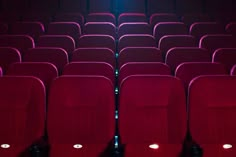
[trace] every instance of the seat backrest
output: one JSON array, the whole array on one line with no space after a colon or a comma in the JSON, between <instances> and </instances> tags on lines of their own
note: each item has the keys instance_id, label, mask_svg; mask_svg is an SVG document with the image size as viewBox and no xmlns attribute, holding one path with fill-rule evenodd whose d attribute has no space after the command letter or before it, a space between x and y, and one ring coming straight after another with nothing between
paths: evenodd
<instances>
[{"instance_id":1,"label":"seat backrest","mask_svg":"<svg viewBox=\"0 0 236 157\"><path fill-rule=\"evenodd\" d=\"M35 46L35 44L33 38L27 35L0 35L0 47L12 47L18 49L21 54L24 55L25 51L26 51L31 48L34 48Z\"/></svg>"},{"instance_id":2,"label":"seat backrest","mask_svg":"<svg viewBox=\"0 0 236 157\"><path fill-rule=\"evenodd\" d=\"M19 35L27 35L31 36L36 42L38 40L39 36L43 35L45 33L45 29L43 24L40 22L14 22L16 23L12 23L9 27L9 32L10 34Z\"/></svg>"},{"instance_id":3,"label":"seat backrest","mask_svg":"<svg viewBox=\"0 0 236 157\"><path fill-rule=\"evenodd\" d=\"M119 15L118 20L118 26L123 23L132 22L147 22L147 18L145 14L143 13L137 13L133 12L135 13L123 13Z\"/></svg>"},{"instance_id":4,"label":"seat backrest","mask_svg":"<svg viewBox=\"0 0 236 157\"><path fill-rule=\"evenodd\" d=\"M36 47L40 47L57 48L63 48L67 53L69 55L75 50L75 46L76 46L74 41L73 38L67 35L42 35L44 36L40 36L38 42L37 41Z\"/></svg>"},{"instance_id":5,"label":"seat backrest","mask_svg":"<svg viewBox=\"0 0 236 157\"><path fill-rule=\"evenodd\" d=\"M79 24L81 28L81 33L83 28L84 22L84 16L80 13L57 13L54 17L54 21L57 22L75 22Z\"/></svg>"},{"instance_id":6,"label":"seat backrest","mask_svg":"<svg viewBox=\"0 0 236 157\"><path fill-rule=\"evenodd\" d=\"M227 72L223 64L218 63L204 62L193 62L191 63L183 63L179 65L176 69L175 74L175 76L181 79L184 84L186 91L187 91L189 84L195 77L203 75L222 75L227 74Z\"/></svg>"},{"instance_id":7,"label":"seat backrest","mask_svg":"<svg viewBox=\"0 0 236 157\"><path fill-rule=\"evenodd\" d=\"M197 23L193 23L190 27L190 28L189 32L191 36L192 35L198 40L205 35L214 34L223 34L225 33L225 29L223 25L216 22L195 22Z\"/></svg>"},{"instance_id":8,"label":"seat backrest","mask_svg":"<svg viewBox=\"0 0 236 157\"><path fill-rule=\"evenodd\" d=\"M236 86L236 77L234 76L220 75L222 76L204 76L198 77L191 82L188 93L189 93L189 100L188 104L189 108L189 121L190 131L192 136L195 141L201 145L209 145L213 146L207 148L214 148L214 145L217 145L217 155L225 156L222 154L223 144L233 144L236 142L235 135L236 130L235 125L232 120L236 119L236 112L235 108L236 102L235 92ZM226 150L225 150L224 153L231 152ZM210 152L215 152L215 150L210 150ZM235 156L233 155L231 154L230 156ZM198 129L201 128L201 131Z\"/></svg>"},{"instance_id":9,"label":"seat backrest","mask_svg":"<svg viewBox=\"0 0 236 157\"><path fill-rule=\"evenodd\" d=\"M181 63L188 62L211 62L211 56L209 52L205 49L200 48L196 48L180 47L176 47L178 48L173 48L168 51L166 55L165 63L170 66L172 73L174 74L176 69Z\"/></svg>"},{"instance_id":10,"label":"seat backrest","mask_svg":"<svg viewBox=\"0 0 236 157\"><path fill-rule=\"evenodd\" d=\"M176 47L198 47L198 43L194 37L190 35L166 35L162 37L159 41L158 47L161 51L164 58L165 58L166 54L167 53L169 49Z\"/></svg>"},{"instance_id":11,"label":"seat backrest","mask_svg":"<svg viewBox=\"0 0 236 157\"><path fill-rule=\"evenodd\" d=\"M236 75L236 65L234 65L231 69L230 75L231 74L232 75Z\"/></svg>"},{"instance_id":12,"label":"seat backrest","mask_svg":"<svg viewBox=\"0 0 236 157\"><path fill-rule=\"evenodd\" d=\"M114 88L111 81L105 77L99 76L82 76L79 75L75 76L62 76L56 79L52 84L50 89L48 111L47 125L49 141L52 149L54 149L54 146L59 143L63 143L70 144L73 150L73 145L78 144L83 146L82 150L85 149L91 150L91 143L94 146L101 144L107 146L110 141L114 138L115 126L115 119Z\"/></svg>"},{"instance_id":13,"label":"seat backrest","mask_svg":"<svg viewBox=\"0 0 236 157\"><path fill-rule=\"evenodd\" d=\"M150 18L149 22L152 27L153 28L157 23L162 22L178 22L179 20L176 14L172 13L155 13L151 15Z\"/></svg>"},{"instance_id":14,"label":"seat backrest","mask_svg":"<svg viewBox=\"0 0 236 157\"><path fill-rule=\"evenodd\" d=\"M112 36L108 35L101 35L95 34L91 34L89 35L82 35L79 40L79 48L93 48L97 47L104 48L108 48L112 50L114 52L116 51L116 47L115 40Z\"/></svg>"},{"instance_id":15,"label":"seat backrest","mask_svg":"<svg viewBox=\"0 0 236 157\"><path fill-rule=\"evenodd\" d=\"M77 47L78 44L78 42L80 35L81 37L81 29L79 24L75 22L51 22L48 27L47 34L50 35L67 35L73 38Z\"/></svg>"},{"instance_id":16,"label":"seat backrest","mask_svg":"<svg viewBox=\"0 0 236 157\"><path fill-rule=\"evenodd\" d=\"M124 35L129 34L150 34L150 35L152 34L152 30L149 24L148 24L144 22L129 22L127 23L123 23L119 25L118 30L118 38L119 38Z\"/></svg>"},{"instance_id":17,"label":"seat backrest","mask_svg":"<svg viewBox=\"0 0 236 157\"><path fill-rule=\"evenodd\" d=\"M19 51L15 48L11 47L0 47L0 67L2 67L3 73L4 74L5 74L11 64L17 62L21 62L21 55Z\"/></svg>"},{"instance_id":18,"label":"seat backrest","mask_svg":"<svg viewBox=\"0 0 236 157\"><path fill-rule=\"evenodd\" d=\"M236 48L220 48L216 50L213 55L212 60L214 62L222 63L225 67L227 70L229 74L231 69L236 63Z\"/></svg>"},{"instance_id":19,"label":"seat backrest","mask_svg":"<svg viewBox=\"0 0 236 157\"><path fill-rule=\"evenodd\" d=\"M152 35L144 34L127 34L129 35L124 35L119 39L118 44L118 52L120 53L123 48L130 47L157 47L156 41L155 40L153 36Z\"/></svg>"},{"instance_id":20,"label":"seat backrest","mask_svg":"<svg viewBox=\"0 0 236 157\"><path fill-rule=\"evenodd\" d=\"M115 26L116 24L116 20L115 16L111 13L102 13L98 12L100 13L91 13L87 15L86 21L89 22L109 22L114 24Z\"/></svg>"},{"instance_id":21,"label":"seat backrest","mask_svg":"<svg viewBox=\"0 0 236 157\"><path fill-rule=\"evenodd\" d=\"M184 89L182 85L180 80L175 78L171 76L155 75L136 75L128 77L122 81L120 88L119 107L119 121L118 125L121 139L121 143L126 144L151 144L156 143L160 144L165 143L176 143L174 144L182 143L185 136L186 130L186 106ZM169 131L174 130L176 131Z\"/></svg>"},{"instance_id":22,"label":"seat backrest","mask_svg":"<svg viewBox=\"0 0 236 157\"><path fill-rule=\"evenodd\" d=\"M234 36L223 34L219 34L217 35L207 35L203 36L200 40L199 45L200 48L204 48L208 50L209 52L209 53L213 54L216 49L221 48L236 48L236 43L235 45L236 38Z\"/></svg>"},{"instance_id":23,"label":"seat backrest","mask_svg":"<svg viewBox=\"0 0 236 157\"><path fill-rule=\"evenodd\" d=\"M33 49L29 49L28 51L23 58L23 61L26 62L47 62L51 63L57 67L59 73L60 75L64 67L68 62L68 56L64 49L58 48L35 48Z\"/></svg>"},{"instance_id":24,"label":"seat backrest","mask_svg":"<svg viewBox=\"0 0 236 157\"><path fill-rule=\"evenodd\" d=\"M163 63L159 62L129 62L120 67L119 72L119 84L127 77L133 75L146 75L144 74L153 75L171 75L171 72L169 66Z\"/></svg>"},{"instance_id":25,"label":"seat backrest","mask_svg":"<svg viewBox=\"0 0 236 157\"><path fill-rule=\"evenodd\" d=\"M0 66L0 76L4 75L3 74L2 68Z\"/></svg>"},{"instance_id":26,"label":"seat backrest","mask_svg":"<svg viewBox=\"0 0 236 157\"><path fill-rule=\"evenodd\" d=\"M97 75L106 77L112 81L114 84L115 82L115 75L114 68L110 64L103 62L71 62L64 67L63 71L63 75Z\"/></svg>"},{"instance_id":27,"label":"seat backrest","mask_svg":"<svg viewBox=\"0 0 236 157\"><path fill-rule=\"evenodd\" d=\"M45 95L45 89L43 83L38 79L34 77L26 77L8 76L0 77L0 113L0 125L5 127L0 131L0 143L2 147L3 144L9 145L10 149L4 149L1 147L0 154L2 156L7 156L11 155L15 156L19 156L20 152L24 151L35 142L40 140L44 134L45 128L45 121L46 117L45 110L46 112Z\"/></svg>"},{"instance_id":28,"label":"seat backrest","mask_svg":"<svg viewBox=\"0 0 236 157\"><path fill-rule=\"evenodd\" d=\"M84 34L98 34L109 35L113 37L115 40L116 38L116 27L113 23L107 22L87 22L84 26Z\"/></svg>"},{"instance_id":29,"label":"seat backrest","mask_svg":"<svg viewBox=\"0 0 236 157\"><path fill-rule=\"evenodd\" d=\"M44 62L23 62L21 63L15 63L10 66L6 74L6 75L17 76L33 76L39 78L44 84L47 90L49 87L52 81L58 76L58 72L56 67L53 64Z\"/></svg>"},{"instance_id":30,"label":"seat backrest","mask_svg":"<svg viewBox=\"0 0 236 157\"><path fill-rule=\"evenodd\" d=\"M161 22L157 23L154 27L153 31L153 35L157 42L158 41L159 41L161 37L163 37L165 35L188 35L188 31L187 27L184 23L180 22Z\"/></svg>"},{"instance_id":31,"label":"seat backrest","mask_svg":"<svg viewBox=\"0 0 236 157\"><path fill-rule=\"evenodd\" d=\"M126 47L121 51L119 55L118 62L119 67L120 67L126 63L131 62L163 62L163 61L160 50L154 47Z\"/></svg>"},{"instance_id":32,"label":"seat backrest","mask_svg":"<svg viewBox=\"0 0 236 157\"><path fill-rule=\"evenodd\" d=\"M74 62L82 61L82 62L86 61L84 62L104 62L109 64L115 67L115 56L113 51L108 48L98 48L94 47L96 48L79 48L75 50L72 54L71 61Z\"/></svg>"}]
</instances>

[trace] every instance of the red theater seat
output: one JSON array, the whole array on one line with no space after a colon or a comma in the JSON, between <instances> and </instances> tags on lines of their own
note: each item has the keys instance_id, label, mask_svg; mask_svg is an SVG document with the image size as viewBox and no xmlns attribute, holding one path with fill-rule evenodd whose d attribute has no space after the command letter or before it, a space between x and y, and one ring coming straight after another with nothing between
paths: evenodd
<instances>
[{"instance_id":1,"label":"red theater seat","mask_svg":"<svg viewBox=\"0 0 236 157\"><path fill-rule=\"evenodd\" d=\"M182 143L185 137L186 131L186 100L183 86L179 80L171 76L155 75L137 75L128 77L122 81L120 88L119 107L119 117L118 122L120 134L121 142L124 146L124 157L145 156L151 157L162 156L168 157L177 156L182 152Z\"/></svg>"},{"instance_id":2,"label":"red theater seat","mask_svg":"<svg viewBox=\"0 0 236 157\"><path fill-rule=\"evenodd\" d=\"M118 62L119 67L120 67L126 63L131 62L163 62L160 50L154 47L127 47L123 49L122 50L119 55Z\"/></svg>"},{"instance_id":3,"label":"red theater seat","mask_svg":"<svg viewBox=\"0 0 236 157\"><path fill-rule=\"evenodd\" d=\"M193 23L190 27L190 28L189 32L191 36L192 35L198 40L205 35L216 34L223 34L225 33L225 29L223 25L215 22L195 22L197 23Z\"/></svg>"},{"instance_id":4,"label":"red theater seat","mask_svg":"<svg viewBox=\"0 0 236 157\"><path fill-rule=\"evenodd\" d=\"M64 49L67 53L69 56L75 49L75 43L72 37L65 35L43 35L42 37L41 35L36 45L36 47L41 47L56 48L60 48Z\"/></svg>"},{"instance_id":5,"label":"red theater seat","mask_svg":"<svg viewBox=\"0 0 236 157\"><path fill-rule=\"evenodd\" d=\"M236 128L233 120L236 119L236 112L235 108L236 102L235 92L236 86L236 76L203 76L195 79L191 82L189 89L189 105L189 125L191 134L194 141L198 143L203 150L204 157L231 157L236 155L236 150L234 146L235 142L236 142L235 135Z\"/></svg>"},{"instance_id":6,"label":"red theater seat","mask_svg":"<svg viewBox=\"0 0 236 157\"><path fill-rule=\"evenodd\" d=\"M108 48L112 50L114 53L116 50L116 45L115 40L112 36L108 35L89 34L90 35L82 35L79 40L79 48Z\"/></svg>"},{"instance_id":7,"label":"red theater seat","mask_svg":"<svg viewBox=\"0 0 236 157\"><path fill-rule=\"evenodd\" d=\"M29 49L28 51L23 58L23 61L26 62L47 62L51 63L57 67L59 73L60 75L64 67L68 62L68 56L64 49L58 48L35 48L33 49Z\"/></svg>"},{"instance_id":8,"label":"red theater seat","mask_svg":"<svg viewBox=\"0 0 236 157\"><path fill-rule=\"evenodd\" d=\"M152 27L152 28L157 24L160 22L178 22L179 20L176 14L170 13L155 13L151 15L150 18L149 22Z\"/></svg>"},{"instance_id":9,"label":"red theater seat","mask_svg":"<svg viewBox=\"0 0 236 157\"><path fill-rule=\"evenodd\" d=\"M27 35L0 35L0 47L12 47L18 49L21 54L24 55L24 54L28 49L36 47L35 46L35 44L33 38Z\"/></svg>"},{"instance_id":10,"label":"red theater seat","mask_svg":"<svg viewBox=\"0 0 236 157\"><path fill-rule=\"evenodd\" d=\"M52 83L49 96L48 114L47 125L49 141L51 149L50 150L50 157L63 157L68 156L73 157L80 156L84 156L88 157L93 156L98 156L102 154L113 140L115 131L115 111L114 88L110 80L101 76L61 76Z\"/></svg>"},{"instance_id":11,"label":"red theater seat","mask_svg":"<svg viewBox=\"0 0 236 157\"><path fill-rule=\"evenodd\" d=\"M123 13L119 15L118 20L118 25L123 24L121 23L134 22L147 22L147 18L145 14L143 13Z\"/></svg>"},{"instance_id":12,"label":"red theater seat","mask_svg":"<svg viewBox=\"0 0 236 157\"><path fill-rule=\"evenodd\" d=\"M63 71L63 75L96 75L103 76L109 78L114 84L115 82L115 75L114 68L110 64L103 62L71 62L64 67Z\"/></svg>"},{"instance_id":13,"label":"red theater seat","mask_svg":"<svg viewBox=\"0 0 236 157\"><path fill-rule=\"evenodd\" d=\"M39 78L44 84L47 90L49 87L52 81L58 76L58 72L56 67L52 64L51 63L39 62L24 62L20 63L15 63L10 66L6 74L6 75L17 76L33 76Z\"/></svg>"},{"instance_id":14,"label":"red theater seat","mask_svg":"<svg viewBox=\"0 0 236 157\"><path fill-rule=\"evenodd\" d=\"M176 47L178 48L173 48L168 51L166 57L165 63L170 66L172 73L174 74L176 69L181 63L188 62L211 62L211 56L209 52L205 49L200 48L196 48L180 47Z\"/></svg>"},{"instance_id":15,"label":"red theater seat","mask_svg":"<svg viewBox=\"0 0 236 157\"><path fill-rule=\"evenodd\" d=\"M51 22L48 27L47 34L50 35L67 35L73 38L77 47L78 44L78 42L80 35L81 37L81 29L79 24L75 22Z\"/></svg>"},{"instance_id":16,"label":"red theater seat","mask_svg":"<svg viewBox=\"0 0 236 157\"><path fill-rule=\"evenodd\" d=\"M166 35L188 35L188 31L187 27L184 23L180 22L160 22L158 23L154 26L153 33L154 38L155 36L156 41L159 41L161 37L165 36Z\"/></svg>"},{"instance_id":17,"label":"red theater seat","mask_svg":"<svg viewBox=\"0 0 236 157\"><path fill-rule=\"evenodd\" d=\"M45 112L46 110L45 97L45 89L43 84L38 78L31 77L4 76L6 77L0 77L0 114L0 124L2 127L0 133L0 156L5 157L12 157L21 156L29 150L30 146L36 145L37 142L41 139L44 134L45 128L45 120L46 116Z\"/></svg>"},{"instance_id":18,"label":"red theater seat","mask_svg":"<svg viewBox=\"0 0 236 157\"><path fill-rule=\"evenodd\" d=\"M52 20L52 13L48 12L42 12L34 11L32 12L25 12L22 17L22 21L27 21L25 22L29 21L34 22L39 22L43 23L46 29L47 29L48 25Z\"/></svg>"},{"instance_id":19,"label":"red theater seat","mask_svg":"<svg viewBox=\"0 0 236 157\"><path fill-rule=\"evenodd\" d=\"M180 78L183 82L186 90L188 89L189 84L195 77L203 75L222 75L227 74L227 72L223 64L218 63L204 62L193 62L191 63L183 63L179 65L176 69L175 74L176 77Z\"/></svg>"},{"instance_id":20,"label":"red theater seat","mask_svg":"<svg viewBox=\"0 0 236 157\"><path fill-rule=\"evenodd\" d=\"M152 35L144 34L127 34L129 35L124 35L119 39L118 44L118 50L119 54L121 52L123 48L130 47L157 47L156 41L155 40L153 36Z\"/></svg>"},{"instance_id":21,"label":"red theater seat","mask_svg":"<svg viewBox=\"0 0 236 157\"><path fill-rule=\"evenodd\" d=\"M109 35L113 37L115 40L116 36L116 27L113 23L107 22L87 22L84 26L84 34L98 34Z\"/></svg>"},{"instance_id":22,"label":"red theater seat","mask_svg":"<svg viewBox=\"0 0 236 157\"><path fill-rule=\"evenodd\" d=\"M209 53L213 54L216 49L221 48L236 48L236 43L235 45L236 39L234 36L222 34L217 34L219 35L207 35L203 36L200 40L199 45L200 48L204 48L208 50L209 52Z\"/></svg>"},{"instance_id":23,"label":"red theater seat","mask_svg":"<svg viewBox=\"0 0 236 157\"><path fill-rule=\"evenodd\" d=\"M193 36L189 35L167 35L163 36L159 41L159 45L158 46L161 51L161 52L163 56L164 57L165 57L167 52L172 48L177 47L198 47L198 44L196 40Z\"/></svg>"},{"instance_id":24,"label":"red theater seat","mask_svg":"<svg viewBox=\"0 0 236 157\"><path fill-rule=\"evenodd\" d=\"M115 56L113 51L107 48L77 48L72 54L72 56L71 61L74 62L80 61L91 62L104 62L109 64L115 67Z\"/></svg>"},{"instance_id":25,"label":"red theater seat","mask_svg":"<svg viewBox=\"0 0 236 157\"><path fill-rule=\"evenodd\" d=\"M0 66L0 76L4 75L3 74L2 68Z\"/></svg>"},{"instance_id":26,"label":"red theater seat","mask_svg":"<svg viewBox=\"0 0 236 157\"><path fill-rule=\"evenodd\" d=\"M219 48L221 49L217 49L214 53L212 59L213 62L216 62L224 64L224 65L228 72L230 72L231 68L236 64L236 48Z\"/></svg>"},{"instance_id":27,"label":"red theater seat","mask_svg":"<svg viewBox=\"0 0 236 157\"><path fill-rule=\"evenodd\" d=\"M24 34L31 36L36 42L39 37L39 36L43 35L45 31L44 26L41 22L14 22L16 23L12 23L9 27L9 30L10 34L21 35L26 35Z\"/></svg>"},{"instance_id":28,"label":"red theater seat","mask_svg":"<svg viewBox=\"0 0 236 157\"><path fill-rule=\"evenodd\" d=\"M57 13L54 17L54 21L57 22L75 22L79 24L82 30L84 23L84 18L82 14L80 13L76 13L76 12L74 13Z\"/></svg>"},{"instance_id":29,"label":"red theater seat","mask_svg":"<svg viewBox=\"0 0 236 157\"><path fill-rule=\"evenodd\" d=\"M88 15L86 19L87 22L109 22L115 25L116 25L116 20L115 16L111 13L92 13L88 14Z\"/></svg>"},{"instance_id":30,"label":"red theater seat","mask_svg":"<svg viewBox=\"0 0 236 157\"><path fill-rule=\"evenodd\" d=\"M0 47L0 67L2 67L2 71L4 75L5 74L11 64L17 62L21 62L21 56L20 52L16 49L11 47Z\"/></svg>"},{"instance_id":31,"label":"red theater seat","mask_svg":"<svg viewBox=\"0 0 236 157\"><path fill-rule=\"evenodd\" d=\"M153 74L162 75L171 75L171 73L170 68L166 64L159 62L129 62L125 64L120 68L119 77L119 84L127 77L133 75Z\"/></svg>"},{"instance_id":32,"label":"red theater seat","mask_svg":"<svg viewBox=\"0 0 236 157\"><path fill-rule=\"evenodd\" d=\"M119 38L124 35L131 34L150 34L150 35L152 34L152 30L149 24L148 24L144 22L129 22L127 23L123 23L119 25L118 30L118 38Z\"/></svg>"}]
</instances>

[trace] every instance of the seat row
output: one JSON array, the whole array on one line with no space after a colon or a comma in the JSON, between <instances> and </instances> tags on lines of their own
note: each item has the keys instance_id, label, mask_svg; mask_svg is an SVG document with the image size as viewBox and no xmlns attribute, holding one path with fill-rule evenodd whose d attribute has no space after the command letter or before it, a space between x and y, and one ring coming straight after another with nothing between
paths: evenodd
<instances>
[{"instance_id":1,"label":"seat row","mask_svg":"<svg viewBox=\"0 0 236 157\"><path fill-rule=\"evenodd\" d=\"M234 92L236 88L236 77L223 75L198 77L192 81L188 90L188 101L186 101L184 88L180 80L172 76L150 75L138 75L128 77L120 84L119 109L119 118L118 120L120 139L125 148L124 153L126 157L161 156L176 156L180 154L185 154L183 143L187 130L189 129L193 139L203 150L205 156L235 156L235 126L232 120L236 118L235 110L236 100ZM10 76L0 77L0 99L1 103L0 108L0 123L3 127L0 133L0 156L14 157L27 152L33 148L42 148L37 147L46 127L50 149L49 153L51 157L78 156L94 157L103 154L108 149L109 143L112 143L115 130L115 119L114 88L110 80L101 76L81 76L62 76L54 80L49 91L47 112L45 114L46 108L46 98L44 85L39 79L32 77L16 77Z\"/></svg>"}]
</instances>

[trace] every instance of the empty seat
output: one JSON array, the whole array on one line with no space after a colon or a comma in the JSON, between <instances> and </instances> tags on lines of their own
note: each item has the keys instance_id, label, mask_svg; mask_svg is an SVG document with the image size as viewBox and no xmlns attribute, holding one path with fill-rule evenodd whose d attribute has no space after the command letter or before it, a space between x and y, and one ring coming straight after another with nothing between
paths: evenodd
<instances>
[{"instance_id":1,"label":"empty seat","mask_svg":"<svg viewBox=\"0 0 236 157\"><path fill-rule=\"evenodd\" d=\"M153 28L157 23L162 22L178 22L179 20L176 14L170 13L155 13L151 15L150 18L149 22L152 27Z\"/></svg>"},{"instance_id":2,"label":"empty seat","mask_svg":"<svg viewBox=\"0 0 236 157\"><path fill-rule=\"evenodd\" d=\"M144 34L130 34L128 35L124 35L119 39L118 44L118 52L120 53L123 48L130 47L157 47L156 41L155 40L153 36L152 35Z\"/></svg>"},{"instance_id":3,"label":"empty seat","mask_svg":"<svg viewBox=\"0 0 236 157\"><path fill-rule=\"evenodd\" d=\"M179 78L183 81L186 91L187 91L189 84L195 77L203 75L222 75L227 74L227 72L223 64L218 63L204 62L193 62L191 63L183 63L179 65L176 69L175 74L175 76Z\"/></svg>"},{"instance_id":4,"label":"empty seat","mask_svg":"<svg viewBox=\"0 0 236 157\"><path fill-rule=\"evenodd\" d=\"M198 43L194 37L190 35L166 35L162 37L159 41L159 42L158 46L162 53L163 57L165 57L167 52L168 52L168 50L174 47L198 47Z\"/></svg>"},{"instance_id":5,"label":"empty seat","mask_svg":"<svg viewBox=\"0 0 236 157\"><path fill-rule=\"evenodd\" d=\"M50 147L50 157L77 156L100 156L113 139L115 130L115 111L114 88L110 80L101 76L61 76L53 82L50 89L48 111L47 127Z\"/></svg>"},{"instance_id":6,"label":"empty seat","mask_svg":"<svg viewBox=\"0 0 236 157\"><path fill-rule=\"evenodd\" d=\"M159 62L128 62L121 67L119 71L119 84L127 77L133 75L140 75L147 74L152 75L150 74L163 75L171 75L171 73L170 68L166 64Z\"/></svg>"},{"instance_id":7,"label":"empty seat","mask_svg":"<svg viewBox=\"0 0 236 157\"><path fill-rule=\"evenodd\" d=\"M232 75L236 75L236 63L231 69L230 75L231 74Z\"/></svg>"},{"instance_id":8,"label":"empty seat","mask_svg":"<svg viewBox=\"0 0 236 157\"><path fill-rule=\"evenodd\" d=\"M196 13L191 14L187 13L189 14L184 14L181 19L181 21L189 27L194 23L199 22L208 22L212 21L212 20L209 15L206 14Z\"/></svg>"},{"instance_id":9,"label":"empty seat","mask_svg":"<svg viewBox=\"0 0 236 157\"><path fill-rule=\"evenodd\" d=\"M36 45L36 47L41 47L62 48L69 54L71 54L75 49L75 43L72 37L65 35L42 35L44 36L40 36L38 41Z\"/></svg>"},{"instance_id":10,"label":"empty seat","mask_svg":"<svg viewBox=\"0 0 236 157\"><path fill-rule=\"evenodd\" d=\"M75 22L79 24L82 30L84 23L84 18L82 14L80 13L57 13L54 17L54 21L57 22Z\"/></svg>"},{"instance_id":11,"label":"empty seat","mask_svg":"<svg viewBox=\"0 0 236 157\"><path fill-rule=\"evenodd\" d=\"M163 62L160 50L154 47L127 47L123 49L122 50L119 55L118 62L119 67L120 67L126 63L131 62Z\"/></svg>"},{"instance_id":12,"label":"empty seat","mask_svg":"<svg viewBox=\"0 0 236 157\"><path fill-rule=\"evenodd\" d=\"M52 64L51 63L39 62L24 62L20 63L15 63L10 66L6 74L6 75L17 76L33 76L39 78L44 84L47 90L49 87L52 81L58 76L58 72L56 67Z\"/></svg>"},{"instance_id":13,"label":"empty seat","mask_svg":"<svg viewBox=\"0 0 236 157\"><path fill-rule=\"evenodd\" d=\"M235 142L235 136L234 134L236 130L234 122L232 120L236 118L236 112L235 108L236 100L235 94L236 84L236 76L203 76L195 79L191 82L189 89L189 122L190 130L193 140L201 146L206 157L216 156L220 157L221 156L228 157L236 155L234 146ZM201 131L198 130L201 128Z\"/></svg>"},{"instance_id":14,"label":"empty seat","mask_svg":"<svg viewBox=\"0 0 236 157\"><path fill-rule=\"evenodd\" d=\"M91 35L82 35L79 40L79 48L93 48L97 47L104 48L108 48L112 50L114 52L116 51L116 47L115 40L112 36L108 35L99 35L97 34L93 35L89 34Z\"/></svg>"},{"instance_id":15,"label":"empty seat","mask_svg":"<svg viewBox=\"0 0 236 157\"><path fill-rule=\"evenodd\" d=\"M114 68L110 64L103 62L71 62L64 67L63 71L63 75L96 75L103 76L109 78L114 84L115 82L115 75Z\"/></svg>"},{"instance_id":16,"label":"empty seat","mask_svg":"<svg viewBox=\"0 0 236 157\"><path fill-rule=\"evenodd\" d=\"M113 23L107 22L87 22L84 26L84 34L98 34L109 35L113 37L115 40L116 36L116 27Z\"/></svg>"},{"instance_id":17,"label":"empty seat","mask_svg":"<svg viewBox=\"0 0 236 157\"><path fill-rule=\"evenodd\" d=\"M0 66L2 69L3 74L5 74L11 64L17 62L21 62L21 57L20 53L17 49L9 47L0 47Z\"/></svg>"},{"instance_id":18,"label":"empty seat","mask_svg":"<svg viewBox=\"0 0 236 157\"><path fill-rule=\"evenodd\" d=\"M114 24L115 26L116 24L116 20L115 16L111 13L91 13L87 15L86 21L89 22L109 22Z\"/></svg>"},{"instance_id":19,"label":"empty seat","mask_svg":"<svg viewBox=\"0 0 236 157\"><path fill-rule=\"evenodd\" d=\"M236 22L231 22L227 24L225 29L227 33L234 35L236 35Z\"/></svg>"},{"instance_id":20,"label":"empty seat","mask_svg":"<svg viewBox=\"0 0 236 157\"><path fill-rule=\"evenodd\" d=\"M147 3L147 15L150 16L155 13L173 13L175 8L175 5L173 0L148 0Z\"/></svg>"},{"instance_id":21,"label":"empty seat","mask_svg":"<svg viewBox=\"0 0 236 157\"><path fill-rule=\"evenodd\" d=\"M143 156L153 157L158 156L177 156L181 153L182 147L182 143L185 137L186 131L186 106L184 89L180 80L171 76L153 75L139 75L137 76L131 76L122 81L120 88L119 109L119 117L118 121L121 143L124 144L124 153L126 157Z\"/></svg>"},{"instance_id":22,"label":"empty seat","mask_svg":"<svg viewBox=\"0 0 236 157\"><path fill-rule=\"evenodd\" d=\"M200 48L204 48L208 50L212 55L216 49L221 48L236 48L236 43L235 45L236 38L230 35L220 34L216 35L207 35L203 36L200 40L199 45Z\"/></svg>"},{"instance_id":23,"label":"empty seat","mask_svg":"<svg viewBox=\"0 0 236 157\"><path fill-rule=\"evenodd\" d=\"M228 70L226 71L230 72L231 68L236 64L236 48L219 48L221 49L217 49L214 53L212 59L213 62L216 62L224 64L226 69Z\"/></svg>"},{"instance_id":24,"label":"empty seat","mask_svg":"<svg viewBox=\"0 0 236 157\"><path fill-rule=\"evenodd\" d=\"M225 33L225 29L223 25L215 22L195 22L197 23L193 23L190 27L189 33L195 37L198 41L202 36L212 34L223 34Z\"/></svg>"},{"instance_id":25,"label":"empty seat","mask_svg":"<svg viewBox=\"0 0 236 157\"><path fill-rule=\"evenodd\" d=\"M24 55L25 51L26 51L31 48L34 48L35 46L33 38L27 35L0 35L0 47L12 47L18 49L21 54Z\"/></svg>"},{"instance_id":26,"label":"empty seat","mask_svg":"<svg viewBox=\"0 0 236 157\"><path fill-rule=\"evenodd\" d=\"M82 61L87 62L104 62L109 64L115 67L116 63L115 62L115 55L113 51L111 49L107 48L98 48L94 47L96 48L79 48L75 50L72 54L72 56L71 61L74 62Z\"/></svg>"},{"instance_id":27,"label":"empty seat","mask_svg":"<svg viewBox=\"0 0 236 157\"><path fill-rule=\"evenodd\" d=\"M58 48L35 48L33 49L29 49L27 53L26 51L25 57L24 55L23 60L25 62L47 62L51 63L57 67L59 73L60 75L64 67L68 62L68 56L64 49Z\"/></svg>"},{"instance_id":28,"label":"empty seat","mask_svg":"<svg viewBox=\"0 0 236 157\"><path fill-rule=\"evenodd\" d=\"M157 23L154 27L153 31L153 35L158 42L159 40L159 39L165 35L186 35L188 34L188 30L185 24L181 22L161 22Z\"/></svg>"},{"instance_id":29,"label":"empty seat","mask_svg":"<svg viewBox=\"0 0 236 157\"><path fill-rule=\"evenodd\" d=\"M52 20L52 13L48 12L38 12L32 11L34 12L28 12L24 13L24 15L22 17L22 21L28 21L35 22L39 22L43 23L46 29L47 29L48 25Z\"/></svg>"},{"instance_id":30,"label":"empty seat","mask_svg":"<svg viewBox=\"0 0 236 157\"><path fill-rule=\"evenodd\" d=\"M11 157L22 156L24 154L30 154L29 150L37 146L37 142L41 140L45 130L45 120L46 116L45 112L46 108L45 99L45 91L43 83L39 79L32 77L25 77L8 76L4 77L0 77L0 103L1 101L0 110L0 125L3 126L0 133L0 146L1 144L0 152L0 156L6 156Z\"/></svg>"},{"instance_id":31,"label":"empty seat","mask_svg":"<svg viewBox=\"0 0 236 157\"><path fill-rule=\"evenodd\" d=\"M26 35L24 34L31 36L36 42L39 37L39 36L43 35L45 31L44 26L41 22L16 22L11 24L9 29L10 34L22 35Z\"/></svg>"},{"instance_id":32,"label":"empty seat","mask_svg":"<svg viewBox=\"0 0 236 157\"><path fill-rule=\"evenodd\" d=\"M200 48L196 48L180 47L176 47L178 48L173 48L168 51L166 55L165 63L170 66L172 73L174 74L175 71L179 64L186 62L211 62L211 56L209 52L205 49Z\"/></svg>"},{"instance_id":33,"label":"empty seat","mask_svg":"<svg viewBox=\"0 0 236 157\"><path fill-rule=\"evenodd\" d=\"M118 25L123 24L121 23L134 22L147 22L147 19L145 14L141 13L123 13L119 15L118 20Z\"/></svg>"},{"instance_id":34,"label":"empty seat","mask_svg":"<svg viewBox=\"0 0 236 157\"><path fill-rule=\"evenodd\" d=\"M118 38L119 38L124 35L129 34L150 34L150 35L152 34L152 30L149 24L148 24L144 22L130 22L128 23L123 23L119 25L118 30Z\"/></svg>"},{"instance_id":35,"label":"empty seat","mask_svg":"<svg viewBox=\"0 0 236 157\"><path fill-rule=\"evenodd\" d=\"M47 34L50 35L67 35L73 38L76 44L77 47L78 44L78 40L81 35L81 29L79 24L75 22L51 22L48 27Z\"/></svg>"}]
</instances>

